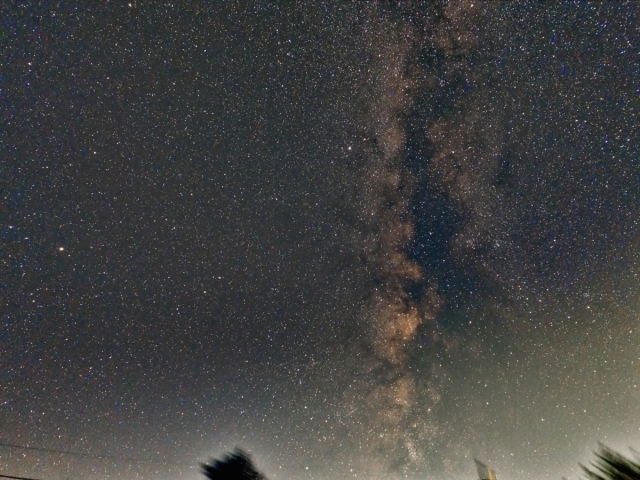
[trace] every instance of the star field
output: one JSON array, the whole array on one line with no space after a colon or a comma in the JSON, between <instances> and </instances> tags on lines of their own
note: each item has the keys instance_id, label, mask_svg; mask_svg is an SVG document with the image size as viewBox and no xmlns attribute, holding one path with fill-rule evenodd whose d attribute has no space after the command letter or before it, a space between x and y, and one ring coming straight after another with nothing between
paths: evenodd
<instances>
[{"instance_id":1,"label":"star field","mask_svg":"<svg viewBox=\"0 0 640 480\"><path fill-rule=\"evenodd\" d=\"M197 464L239 445L252 453L258 467L270 479L401 478L475 478L473 457L486 461L502 479L573 476L600 440L615 448L638 447L639 287L640 138L638 132L640 85L638 10L632 2L552 4L459 2L104 2L100 3L16 2L0 8L0 451L0 473L38 478L200 479ZM13 444L57 451L24 450Z\"/></svg>"}]
</instances>

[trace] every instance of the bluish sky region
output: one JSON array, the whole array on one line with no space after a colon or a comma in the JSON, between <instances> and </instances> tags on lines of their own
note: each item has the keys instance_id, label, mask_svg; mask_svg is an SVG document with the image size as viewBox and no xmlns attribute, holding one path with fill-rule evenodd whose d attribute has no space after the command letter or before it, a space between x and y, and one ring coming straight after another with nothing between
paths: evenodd
<instances>
[{"instance_id":1,"label":"bluish sky region","mask_svg":"<svg viewBox=\"0 0 640 480\"><path fill-rule=\"evenodd\" d=\"M11 1L0 8L0 474L56 480L81 479L195 480L202 477L197 464L239 446L250 452L258 468L271 480L388 479L474 479L476 457L491 465L501 480L579 478L578 462L589 463L598 441L625 452L640 447L640 216L640 17L635 2L341 1L207 1L125 2Z\"/></svg>"}]
</instances>

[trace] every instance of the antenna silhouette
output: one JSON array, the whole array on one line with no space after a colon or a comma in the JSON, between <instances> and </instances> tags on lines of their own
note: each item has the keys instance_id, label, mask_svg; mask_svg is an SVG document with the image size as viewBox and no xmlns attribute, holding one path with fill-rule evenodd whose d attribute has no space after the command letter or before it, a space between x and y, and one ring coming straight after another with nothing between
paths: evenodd
<instances>
[{"instance_id":1,"label":"antenna silhouette","mask_svg":"<svg viewBox=\"0 0 640 480\"><path fill-rule=\"evenodd\" d=\"M479 480L497 480L495 472L492 469L482 462L476 459L474 459L477 469Z\"/></svg>"}]
</instances>

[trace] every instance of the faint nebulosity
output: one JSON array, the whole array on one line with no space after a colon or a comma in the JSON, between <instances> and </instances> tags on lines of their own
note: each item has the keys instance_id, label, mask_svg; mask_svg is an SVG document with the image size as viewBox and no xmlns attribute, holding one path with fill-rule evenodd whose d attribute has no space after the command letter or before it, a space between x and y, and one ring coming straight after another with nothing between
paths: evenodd
<instances>
[{"instance_id":1,"label":"faint nebulosity","mask_svg":"<svg viewBox=\"0 0 640 480\"><path fill-rule=\"evenodd\" d=\"M639 445L639 264L640 160L638 125L640 82L638 10L634 3L424 2L105 2L91 6L58 2L15 2L0 8L0 193L1 264L0 282L0 443L76 452L86 456L0 446L0 474L42 478L202 478L197 465L238 445L250 452L258 469L269 479L402 478L475 478L473 457L486 461L502 479L574 476L598 440L618 449Z\"/></svg>"}]
</instances>

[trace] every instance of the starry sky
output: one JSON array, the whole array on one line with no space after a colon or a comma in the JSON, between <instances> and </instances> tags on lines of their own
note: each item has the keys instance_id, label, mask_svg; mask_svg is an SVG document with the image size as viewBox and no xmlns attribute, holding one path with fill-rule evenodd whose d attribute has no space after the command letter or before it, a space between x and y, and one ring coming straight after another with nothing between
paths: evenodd
<instances>
[{"instance_id":1,"label":"starry sky","mask_svg":"<svg viewBox=\"0 0 640 480\"><path fill-rule=\"evenodd\" d=\"M475 478L474 456L493 467L501 480L578 477L577 462L588 462L598 440L615 448L640 447L640 255L640 132L640 12L634 2L616 2L342 1L73 2L9 1L0 11L0 474L52 479L198 479L198 463L240 445L251 453L259 469L271 480Z\"/></svg>"}]
</instances>

